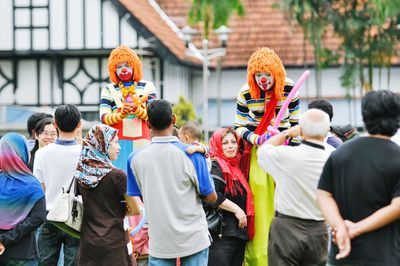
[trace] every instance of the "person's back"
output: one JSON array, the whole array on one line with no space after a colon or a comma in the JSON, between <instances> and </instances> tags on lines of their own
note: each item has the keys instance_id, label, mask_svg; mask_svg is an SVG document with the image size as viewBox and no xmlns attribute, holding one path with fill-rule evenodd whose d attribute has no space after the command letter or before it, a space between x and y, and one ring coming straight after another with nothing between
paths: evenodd
<instances>
[{"instance_id":1,"label":"person's back","mask_svg":"<svg viewBox=\"0 0 400 266\"><path fill-rule=\"evenodd\" d=\"M269 174L273 176L275 183L275 216L272 222L269 234L268 253L268 265L325 265L327 251L328 237L325 222L316 200L316 191L321 172L330 153L325 147L324 141L330 127L329 116L325 112L315 109L310 109L300 116L299 126L293 127L282 133L277 134L266 141L257 151L259 165ZM302 141L300 145L295 147L283 145L287 138L301 136Z\"/></svg>"},{"instance_id":2,"label":"person's back","mask_svg":"<svg viewBox=\"0 0 400 266\"><path fill-rule=\"evenodd\" d=\"M318 186L318 202L323 213L332 229L335 242L331 247L329 255L329 263L333 265L377 265L382 266L400 265L400 226L398 220L400 216L400 165L398 161L400 154L400 148L390 140L400 126L400 96L390 91L372 91L365 95L362 101L362 114L364 123L369 135L351 140L340 146L330 157L324 167Z\"/></svg>"},{"instance_id":3,"label":"person's back","mask_svg":"<svg viewBox=\"0 0 400 266\"><path fill-rule=\"evenodd\" d=\"M126 243L128 242L128 235L124 229L123 220L127 212L127 205L131 214L135 214L140 213L136 204L130 205L133 200L125 197L127 186L125 172L115 167L111 162L117 158L121 149L118 141L117 130L106 125L100 124L92 127L87 134L84 141L74 176L78 183L78 189L82 196L84 211L83 215L80 239L79 253L77 265L110 265L127 266L132 264L128 254Z\"/></svg>"},{"instance_id":4,"label":"person's back","mask_svg":"<svg viewBox=\"0 0 400 266\"><path fill-rule=\"evenodd\" d=\"M59 132L59 138L52 143L44 147L36 152L33 170L34 175L39 179L45 191L47 212L53 208L61 194L63 188L66 191L74 176L78 161L81 149L81 145L77 143L75 139L77 131L80 125L81 115L76 106L72 105L64 105L58 107L55 112L55 125ZM38 246L39 252L39 265L55 265L58 261L62 243L64 246L64 266L75 265L76 256L79 245L79 240L68 235L47 221L39 228Z\"/></svg>"},{"instance_id":5,"label":"person's back","mask_svg":"<svg viewBox=\"0 0 400 266\"><path fill-rule=\"evenodd\" d=\"M95 189L86 189L79 185L79 191L82 195L85 210L83 222L85 226L82 223L82 230L85 229L87 231L81 233L91 236L85 238L88 244L95 246L105 246L109 245L110 248L115 248L121 246L125 246L129 236L125 233L121 234L124 230L123 225L123 219L127 213L126 206L121 202L123 201L124 187L126 190L126 180L120 177L126 175L121 169L113 169L105 176Z\"/></svg>"},{"instance_id":6,"label":"person's back","mask_svg":"<svg viewBox=\"0 0 400 266\"><path fill-rule=\"evenodd\" d=\"M200 199L196 190L197 189L196 170L189 156L198 162L204 162L203 156L198 153L192 155L186 155L185 150L188 146L181 143L174 137L168 138L153 138L152 144L135 154L132 160L132 165L135 169L138 182L140 182L141 192L144 198L144 202L148 217L149 224L153 225L149 231L150 243L150 253L160 257L167 256L176 257L190 255L194 246L203 249L209 246L208 229ZM206 195L213 191L211 187L209 191L200 191L202 195ZM202 175L209 176L207 172ZM183 254L181 250L187 250Z\"/></svg>"},{"instance_id":7,"label":"person's back","mask_svg":"<svg viewBox=\"0 0 400 266\"><path fill-rule=\"evenodd\" d=\"M400 157L400 147L390 140L367 137L360 137L344 144L330 157L326 165L329 171L335 172L335 181L333 184L334 191L333 195L339 207L339 210L344 219L352 221L359 221L370 215L379 209L389 205L392 200L394 191L397 187L397 193L400 193L399 181L400 175L400 165L398 161ZM400 224L396 222L387 225L375 231L360 236L352 240L352 244L353 248L349 257L345 259L350 264L354 262L369 262L373 265L399 265L400 261L400 248L397 243L400 239ZM337 246L333 246L333 253L330 253L331 257L338 252Z\"/></svg>"},{"instance_id":8,"label":"person's back","mask_svg":"<svg viewBox=\"0 0 400 266\"><path fill-rule=\"evenodd\" d=\"M149 227L149 244L150 264L179 257L181 257L183 265L188 258L187 265L207 265L208 249L210 242L207 225L200 197L207 201L216 201L216 195L206 165L204 157L197 153L190 155L186 154L185 150L188 146L179 142L178 138L172 136L172 130L175 117L172 112L172 108L167 101L157 100L149 105L148 110L149 122L154 136L151 144L134 153L130 157L128 171L128 196L143 196Z\"/></svg>"},{"instance_id":9,"label":"person's back","mask_svg":"<svg viewBox=\"0 0 400 266\"><path fill-rule=\"evenodd\" d=\"M36 152L34 166L34 173L38 178L40 182L45 184L46 199L47 205L47 210L50 210L54 205L62 191L63 188L67 189L71 181L75 171L81 149L81 145L71 142L67 144L63 140L56 139L55 142L48 145L40 149Z\"/></svg>"}]
</instances>

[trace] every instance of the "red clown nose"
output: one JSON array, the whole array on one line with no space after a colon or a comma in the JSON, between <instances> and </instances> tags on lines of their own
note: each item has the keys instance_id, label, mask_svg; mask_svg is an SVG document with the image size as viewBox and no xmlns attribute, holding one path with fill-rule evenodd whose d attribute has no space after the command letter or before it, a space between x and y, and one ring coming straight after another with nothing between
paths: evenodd
<instances>
[{"instance_id":1,"label":"red clown nose","mask_svg":"<svg viewBox=\"0 0 400 266\"><path fill-rule=\"evenodd\" d=\"M266 83L267 81L268 80L264 77L262 77L260 81L262 82L260 83Z\"/></svg>"}]
</instances>

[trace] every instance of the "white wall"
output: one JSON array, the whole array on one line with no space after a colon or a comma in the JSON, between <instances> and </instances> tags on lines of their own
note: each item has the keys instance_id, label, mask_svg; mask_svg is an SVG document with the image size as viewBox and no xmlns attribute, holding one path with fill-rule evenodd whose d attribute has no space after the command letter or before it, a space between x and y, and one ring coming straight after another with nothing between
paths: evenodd
<instances>
[{"instance_id":1,"label":"white wall","mask_svg":"<svg viewBox=\"0 0 400 266\"><path fill-rule=\"evenodd\" d=\"M12 4L13 0L3 0L1 1L0 2L0 30L1 34L0 39L0 50L11 50L13 46L13 36L12 32L13 26L13 19L12 15L13 11L13 7Z\"/></svg>"},{"instance_id":2,"label":"white wall","mask_svg":"<svg viewBox=\"0 0 400 266\"><path fill-rule=\"evenodd\" d=\"M184 96L187 100L191 97L190 92L191 90L189 81L190 77L188 68L180 65L172 64L168 61L164 61L164 83L163 81L164 89L164 98L172 103L177 103L180 95Z\"/></svg>"},{"instance_id":3,"label":"white wall","mask_svg":"<svg viewBox=\"0 0 400 266\"><path fill-rule=\"evenodd\" d=\"M33 31L33 50L44 50L51 49L55 50L66 49L83 49L81 48L96 49L101 48L103 43L103 48L112 48L118 45L120 41L132 47L137 47L137 33L127 22L129 15L121 19L121 36L119 36L118 24L119 18L118 14L110 1L104 1L103 8L103 13L101 13L101 0L49 0L49 7L50 19L48 22L47 9L34 9L33 14L33 26L50 26L50 47L48 45L48 35L46 29L37 29ZM1 35L0 50L12 50L13 46L13 0L0 0L0 29ZM29 50L31 39L29 29L23 30L17 30L15 34L15 46L17 50ZM17 9L15 14L16 18L16 26L30 26L30 13L29 9ZM14 2L19 6L28 5L30 1L24 0L18 0ZM32 5L47 4L47 0L35 0ZM140 47L147 47L149 43L143 42ZM103 36L101 33L101 24L103 24ZM84 39L84 28L87 36ZM84 12L84 3L87 9Z\"/></svg>"}]
</instances>

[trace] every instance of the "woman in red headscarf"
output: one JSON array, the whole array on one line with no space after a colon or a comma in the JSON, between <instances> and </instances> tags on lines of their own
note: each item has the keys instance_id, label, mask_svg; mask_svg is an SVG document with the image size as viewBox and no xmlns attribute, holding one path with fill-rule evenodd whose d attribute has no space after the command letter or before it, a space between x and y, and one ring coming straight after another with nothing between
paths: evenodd
<instances>
[{"instance_id":1,"label":"woman in red headscarf","mask_svg":"<svg viewBox=\"0 0 400 266\"><path fill-rule=\"evenodd\" d=\"M222 217L222 228L221 232L210 232L213 238L213 242L209 250L209 265L236 265L241 266L243 262L246 242L254 237L254 210L252 194L248 183L239 167L240 155L238 148L239 138L236 133L232 128L221 128L214 132L210 141L210 154L212 161L211 175L221 177L221 181L214 177L215 187L218 197L217 201L212 205L221 209Z\"/></svg>"}]
</instances>

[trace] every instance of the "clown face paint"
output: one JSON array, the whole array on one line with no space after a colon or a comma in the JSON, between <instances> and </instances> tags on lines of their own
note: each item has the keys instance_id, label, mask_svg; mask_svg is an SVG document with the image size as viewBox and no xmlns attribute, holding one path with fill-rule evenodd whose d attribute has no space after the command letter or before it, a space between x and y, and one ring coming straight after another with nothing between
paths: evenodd
<instances>
[{"instance_id":1,"label":"clown face paint","mask_svg":"<svg viewBox=\"0 0 400 266\"><path fill-rule=\"evenodd\" d=\"M116 69L116 73L120 80L124 82L127 82L132 81L133 74L133 70L128 64L124 62L124 63L117 64Z\"/></svg>"},{"instance_id":2,"label":"clown face paint","mask_svg":"<svg viewBox=\"0 0 400 266\"><path fill-rule=\"evenodd\" d=\"M255 75L255 80L257 84L262 90L267 91L271 89L274 84L274 80L273 76L266 72L257 72Z\"/></svg>"}]
</instances>

